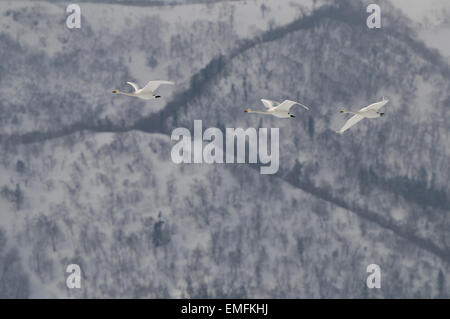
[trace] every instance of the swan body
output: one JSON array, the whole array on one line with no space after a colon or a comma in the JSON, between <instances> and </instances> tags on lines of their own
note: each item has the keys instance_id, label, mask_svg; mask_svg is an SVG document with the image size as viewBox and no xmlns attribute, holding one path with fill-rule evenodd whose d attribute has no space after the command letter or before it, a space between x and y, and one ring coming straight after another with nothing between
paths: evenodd
<instances>
[{"instance_id":1,"label":"swan body","mask_svg":"<svg viewBox=\"0 0 450 319\"><path fill-rule=\"evenodd\" d=\"M296 116L289 113L291 107L297 104L308 110L310 109L306 106L294 101L286 100L281 103L265 99L260 99L266 108L266 110L255 110L247 109L243 112L250 113L255 113L274 116L278 118L293 118Z\"/></svg>"},{"instance_id":2,"label":"swan body","mask_svg":"<svg viewBox=\"0 0 450 319\"><path fill-rule=\"evenodd\" d=\"M378 118L384 116L384 113L379 111L381 107L387 104L389 100L383 97L382 101L371 104L355 112L349 111L341 110L341 114L342 113L354 114L354 116L349 119L339 131L335 131L340 134L341 134L356 124L360 121L365 118Z\"/></svg>"},{"instance_id":3,"label":"swan body","mask_svg":"<svg viewBox=\"0 0 450 319\"><path fill-rule=\"evenodd\" d=\"M136 83L132 82L127 82L127 85L128 84L134 88L134 92L130 93L125 92L117 90L113 90L112 92L118 94L137 97L141 99L148 100L154 99L156 98L160 98L161 96L155 94L155 92L160 85L165 84L174 85L174 82L168 81L149 81L141 90L139 87Z\"/></svg>"}]
</instances>

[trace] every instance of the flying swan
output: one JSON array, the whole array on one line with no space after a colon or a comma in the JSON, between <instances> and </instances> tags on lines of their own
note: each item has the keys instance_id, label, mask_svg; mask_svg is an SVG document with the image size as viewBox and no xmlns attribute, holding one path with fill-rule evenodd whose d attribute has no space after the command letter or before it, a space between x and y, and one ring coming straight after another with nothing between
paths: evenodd
<instances>
[{"instance_id":1,"label":"flying swan","mask_svg":"<svg viewBox=\"0 0 450 319\"><path fill-rule=\"evenodd\" d=\"M378 110L390 101L383 97L382 101L374 103L368 106L363 108L356 112L341 110L341 113L345 113L354 114L354 116L349 119L340 130L336 132L341 134L356 124L360 121L365 118L377 118L381 117L385 114Z\"/></svg>"},{"instance_id":2,"label":"flying swan","mask_svg":"<svg viewBox=\"0 0 450 319\"><path fill-rule=\"evenodd\" d=\"M174 84L174 82L168 81L150 81L141 89L139 89L139 87L136 83L132 82L126 82L133 87L135 91L131 93L129 93L117 90L113 90L112 93L122 94L125 95L137 97L145 100L149 100L157 98L158 98L162 97L154 93L160 85L165 84L175 85Z\"/></svg>"},{"instance_id":3,"label":"flying swan","mask_svg":"<svg viewBox=\"0 0 450 319\"><path fill-rule=\"evenodd\" d=\"M266 110L255 110L247 109L243 112L250 113L257 113L261 114L272 115L279 118L294 118L296 117L288 112L293 105L297 104L308 110L310 109L306 106L294 101L286 100L281 103L265 99L260 99L266 108Z\"/></svg>"}]
</instances>

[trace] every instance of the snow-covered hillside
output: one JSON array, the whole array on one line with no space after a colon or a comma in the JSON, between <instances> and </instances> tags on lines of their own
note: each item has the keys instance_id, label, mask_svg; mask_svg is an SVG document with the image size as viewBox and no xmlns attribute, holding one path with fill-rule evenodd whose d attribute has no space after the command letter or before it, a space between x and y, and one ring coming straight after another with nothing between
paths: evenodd
<instances>
[{"instance_id":1,"label":"snow-covered hillside","mask_svg":"<svg viewBox=\"0 0 450 319\"><path fill-rule=\"evenodd\" d=\"M25 282L15 294L46 298L75 297L285 297L291 298L322 297L399 296L429 296L438 294L437 285L431 282L446 262L431 253L416 247L389 230L366 221L327 201L307 193L278 178L265 178L244 165L234 166L174 165L170 159L171 141L164 135L131 132L120 133L77 134L43 143L19 146L2 155L2 171L0 182L2 186L2 232L8 247L20 250L18 264L23 268L7 272L2 279L7 282L21 280ZM374 261L386 266L385 282L395 279L396 285L377 292L364 289L365 267ZM78 263L83 270L83 290L66 289L64 269L68 263ZM398 248L406 246L400 258Z\"/></svg>"},{"instance_id":2,"label":"snow-covered hillside","mask_svg":"<svg viewBox=\"0 0 450 319\"><path fill-rule=\"evenodd\" d=\"M422 40L430 47L438 49L445 58L450 62L450 45L448 40L450 32L450 11L449 2L446 0L430 0L426 1L420 0L390 0L390 2L405 14L414 24L420 38Z\"/></svg>"},{"instance_id":3,"label":"snow-covered hillside","mask_svg":"<svg viewBox=\"0 0 450 319\"><path fill-rule=\"evenodd\" d=\"M263 0L165 6L132 6L82 3L83 17L81 30L65 29L63 3L0 1L0 91L1 99L0 164L0 297L89 298L115 297L160 298L200 297L297 298L449 298L450 235L449 140L450 65L441 54L422 43L413 22L393 7L383 14L384 28L370 31L365 25L367 1L318 1L312 11L312 1L287 1ZM203 120L203 127L280 127L280 171L274 175L260 175L255 164L175 165L170 158L172 130L177 127L192 128L194 120ZM146 81L148 77L175 80L178 85L161 90L164 100L147 102L110 94L112 88L123 88L126 80ZM347 118L338 111L343 107L354 110L383 97L390 98L384 118L363 121L341 136L334 132ZM243 113L245 107L262 108L259 98L296 100L311 106L311 111L295 108L296 119L284 120ZM82 268L82 289L67 289L65 267L75 262ZM375 263L382 267L382 289L366 289L367 265Z\"/></svg>"},{"instance_id":4,"label":"snow-covered hillside","mask_svg":"<svg viewBox=\"0 0 450 319\"><path fill-rule=\"evenodd\" d=\"M2 71L0 93L5 99L3 110L9 116L2 116L0 134L22 134L35 131L50 131L61 130L74 125L91 126L113 122L115 126L125 126L150 113L163 107L175 92L185 89L189 84L190 77L201 69L215 56L228 53L241 40L254 37L268 29L288 23L309 10L312 2L307 0L292 5L289 1L264 0L200 5L150 7L81 3L82 24L80 29L68 29L65 24L66 4L62 3L53 4L39 1L1 1L0 6L0 27L3 31L0 38L0 57L4 62ZM126 81L136 81L142 86L151 79L168 79L176 82L175 88L162 88L161 93L164 98L149 105L140 101L111 95L112 89L129 90Z\"/></svg>"}]
</instances>

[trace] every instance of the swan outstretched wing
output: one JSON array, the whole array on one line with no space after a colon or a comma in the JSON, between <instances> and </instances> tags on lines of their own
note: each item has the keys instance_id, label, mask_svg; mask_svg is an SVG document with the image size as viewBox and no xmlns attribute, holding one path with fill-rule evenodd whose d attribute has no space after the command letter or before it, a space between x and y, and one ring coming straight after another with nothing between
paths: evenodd
<instances>
[{"instance_id":1,"label":"swan outstretched wing","mask_svg":"<svg viewBox=\"0 0 450 319\"><path fill-rule=\"evenodd\" d=\"M300 103L295 103L297 104L308 110L310 110L310 108L309 107L304 105Z\"/></svg>"},{"instance_id":2,"label":"swan outstretched wing","mask_svg":"<svg viewBox=\"0 0 450 319\"><path fill-rule=\"evenodd\" d=\"M382 107L390 101L388 100L382 100L384 101L377 102L370 105L361 109L360 111L364 111L371 110L377 111Z\"/></svg>"},{"instance_id":3,"label":"swan outstretched wing","mask_svg":"<svg viewBox=\"0 0 450 319\"><path fill-rule=\"evenodd\" d=\"M347 130L351 127L358 123L359 121L363 119L363 117L359 115L355 115L349 119L339 131L336 132L341 134Z\"/></svg>"},{"instance_id":4,"label":"swan outstretched wing","mask_svg":"<svg viewBox=\"0 0 450 319\"><path fill-rule=\"evenodd\" d=\"M130 85L134 88L135 92L139 90L139 86L135 83L133 82L128 82L126 83Z\"/></svg>"},{"instance_id":5,"label":"swan outstretched wing","mask_svg":"<svg viewBox=\"0 0 450 319\"><path fill-rule=\"evenodd\" d=\"M286 100L280 104L276 107L276 110L279 111L289 112L290 108L294 105L297 104L303 107L308 110L310 109L306 106L294 101Z\"/></svg>"},{"instance_id":6,"label":"swan outstretched wing","mask_svg":"<svg viewBox=\"0 0 450 319\"><path fill-rule=\"evenodd\" d=\"M262 102L267 109L269 109L277 106L278 104L279 106L279 102L274 101L265 99L261 99Z\"/></svg>"},{"instance_id":7,"label":"swan outstretched wing","mask_svg":"<svg viewBox=\"0 0 450 319\"><path fill-rule=\"evenodd\" d=\"M163 84L167 84L174 85L174 82L168 81L151 81L147 83L145 87L143 87L142 91L145 92L152 92L156 91L156 90L159 86Z\"/></svg>"}]
</instances>

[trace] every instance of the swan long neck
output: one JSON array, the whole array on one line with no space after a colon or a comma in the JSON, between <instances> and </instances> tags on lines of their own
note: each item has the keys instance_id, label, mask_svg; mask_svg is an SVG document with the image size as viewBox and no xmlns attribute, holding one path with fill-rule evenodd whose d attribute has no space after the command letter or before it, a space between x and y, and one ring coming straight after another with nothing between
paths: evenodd
<instances>
[{"instance_id":1,"label":"swan long neck","mask_svg":"<svg viewBox=\"0 0 450 319\"><path fill-rule=\"evenodd\" d=\"M115 90L117 94L121 94L131 96L135 96L135 95L134 91L133 93L129 93L117 90Z\"/></svg>"},{"instance_id":2,"label":"swan long neck","mask_svg":"<svg viewBox=\"0 0 450 319\"><path fill-rule=\"evenodd\" d=\"M264 110L248 110L249 113L255 113L264 114L268 114L268 112Z\"/></svg>"},{"instance_id":3,"label":"swan long neck","mask_svg":"<svg viewBox=\"0 0 450 319\"><path fill-rule=\"evenodd\" d=\"M355 115L359 113L351 111L342 110L341 113L355 114Z\"/></svg>"}]
</instances>

